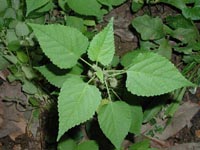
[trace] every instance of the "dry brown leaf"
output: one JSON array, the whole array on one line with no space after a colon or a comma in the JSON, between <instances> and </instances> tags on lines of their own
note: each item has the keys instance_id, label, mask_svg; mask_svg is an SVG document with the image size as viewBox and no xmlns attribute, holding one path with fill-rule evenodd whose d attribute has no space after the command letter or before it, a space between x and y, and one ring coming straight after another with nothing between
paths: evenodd
<instances>
[{"instance_id":1,"label":"dry brown leaf","mask_svg":"<svg viewBox=\"0 0 200 150\"><path fill-rule=\"evenodd\" d=\"M15 140L18 136L26 133L26 128L27 124L25 120L23 119L25 118L20 118L19 122L14 122L14 124L18 129L18 130L9 134L10 137L14 142Z\"/></svg>"},{"instance_id":2,"label":"dry brown leaf","mask_svg":"<svg viewBox=\"0 0 200 150\"><path fill-rule=\"evenodd\" d=\"M194 115L200 110L200 106L198 104L187 102L184 103L184 104L180 106L178 110L175 114L171 122L166 128L162 134L156 134L156 138L157 137L162 140L165 140L179 132L182 129L186 126L190 127L191 126L191 122L190 122Z\"/></svg>"},{"instance_id":3,"label":"dry brown leaf","mask_svg":"<svg viewBox=\"0 0 200 150\"><path fill-rule=\"evenodd\" d=\"M27 124L24 118L24 112L20 112L16 107L17 107L17 100L18 100L22 103L27 103L27 99L25 95L22 93L21 89L21 85L22 84L18 83L11 85L9 83L5 82L0 86L0 138L3 137L10 135L10 137L14 140L17 136L25 133L26 126ZM5 99L9 100L7 102L6 102L5 103ZM7 99L7 98L11 98L9 99ZM8 102L9 101L10 100L10 102Z\"/></svg>"},{"instance_id":4,"label":"dry brown leaf","mask_svg":"<svg viewBox=\"0 0 200 150\"><path fill-rule=\"evenodd\" d=\"M196 130L195 133L196 137L200 138L200 130Z\"/></svg>"},{"instance_id":5,"label":"dry brown leaf","mask_svg":"<svg viewBox=\"0 0 200 150\"><path fill-rule=\"evenodd\" d=\"M0 78L4 80L5 81L6 81L6 77L7 78L9 74L9 70L7 69L3 69L5 70L0 70Z\"/></svg>"}]
</instances>

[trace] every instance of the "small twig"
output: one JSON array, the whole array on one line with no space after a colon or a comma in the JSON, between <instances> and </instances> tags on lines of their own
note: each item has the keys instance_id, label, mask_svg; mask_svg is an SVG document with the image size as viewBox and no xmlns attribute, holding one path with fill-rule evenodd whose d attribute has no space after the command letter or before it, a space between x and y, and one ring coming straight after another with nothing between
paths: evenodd
<instances>
[{"instance_id":1,"label":"small twig","mask_svg":"<svg viewBox=\"0 0 200 150\"><path fill-rule=\"evenodd\" d=\"M82 131L83 137L82 142L88 140L89 140L89 138L86 131L86 125L84 124L82 124L80 128L81 128L81 133Z\"/></svg>"}]
</instances>

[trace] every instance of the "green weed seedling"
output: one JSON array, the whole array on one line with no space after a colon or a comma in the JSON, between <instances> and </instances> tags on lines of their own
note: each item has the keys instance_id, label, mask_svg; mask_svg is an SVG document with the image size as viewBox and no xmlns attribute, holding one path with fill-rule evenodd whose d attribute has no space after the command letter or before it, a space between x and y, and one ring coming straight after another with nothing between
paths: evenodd
<instances>
[{"instance_id":1,"label":"green weed seedling","mask_svg":"<svg viewBox=\"0 0 200 150\"><path fill-rule=\"evenodd\" d=\"M47 55L54 65L61 69L68 69L67 73L57 76L50 71L47 66L42 66L37 68L45 77L46 75L48 81L54 85L61 88L58 99L59 127L57 141L70 129L76 126L94 118L95 112L101 129L106 136L117 149L120 149L123 140L129 132L138 134L140 130L142 123L143 114L141 106L136 106L126 103L115 91L119 85L121 78L126 79L124 86L130 93L140 96L154 96L164 94L186 86L194 86L191 82L184 78L171 62L166 58L153 52L139 49L126 54L122 58L120 63L124 67L121 69L116 69L112 66L112 62L115 52L113 28L113 19L111 19L107 26L90 41L82 33L76 29L71 27L60 25L46 25L30 24L37 38L44 53ZM89 142L88 147L93 143Z\"/></svg>"}]
</instances>

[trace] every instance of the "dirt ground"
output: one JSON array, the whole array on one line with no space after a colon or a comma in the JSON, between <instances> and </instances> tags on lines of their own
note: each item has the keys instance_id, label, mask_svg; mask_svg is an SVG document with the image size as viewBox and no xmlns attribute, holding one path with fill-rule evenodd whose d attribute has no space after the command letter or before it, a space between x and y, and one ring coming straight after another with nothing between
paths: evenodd
<instances>
[{"instance_id":1,"label":"dirt ground","mask_svg":"<svg viewBox=\"0 0 200 150\"><path fill-rule=\"evenodd\" d=\"M39 119L34 119L33 114L33 108L29 107L27 98L21 90L21 86L19 82L10 83L0 78L0 150L54 150L56 146L55 139L57 131L57 124L52 124L57 117L57 112L54 114L40 110L40 114ZM98 26L100 28L106 24L110 18L114 16L115 20L114 24L115 34L115 41L117 54L120 56L131 50L132 50L138 46L138 40L134 33L134 32L130 25L132 20L136 15L134 15L130 12L129 3L126 3L110 12L109 14L104 17L104 22ZM152 139L153 144L162 149L164 149L165 144L167 143L168 148L165 149L171 150L180 149L180 147L174 149L173 146L176 146L180 144L185 144L182 149L189 147L188 149L193 148L193 150L197 150L200 149L200 146L194 144L200 143L200 112L199 110L188 120L189 124L186 125L171 136L165 140L155 141L157 140ZM183 103L190 105L195 103L195 108L200 105L200 89L199 87L194 95L189 92L186 93L184 99ZM158 6L152 8L152 15L158 15L163 16L167 13L176 13L168 7ZM141 14L144 12L139 12L137 15ZM162 141L164 143L162 146Z\"/></svg>"}]
</instances>

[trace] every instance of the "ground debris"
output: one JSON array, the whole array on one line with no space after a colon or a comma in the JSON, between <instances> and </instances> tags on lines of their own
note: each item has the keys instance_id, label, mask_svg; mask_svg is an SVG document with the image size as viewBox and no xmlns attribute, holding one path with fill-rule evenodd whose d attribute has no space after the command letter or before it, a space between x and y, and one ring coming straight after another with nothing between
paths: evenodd
<instances>
[{"instance_id":1,"label":"ground debris","mask_svg":"<svg viewBox=\"0 0 200 150\"><path fill-rule=\"evenodd\" d=\"M37 132L37 131L39 127L39 121L37 121L35 125L32 119L32 111L33 110L28 107L28 101L27 97L22 91L22 87L21 83L17 82L15 82L11 84L7 82L3 82L3 83L0 87L0 149L11 150L11 149L16 150L20 149L21 150L27 149L34 150L39 150L41 149L41 145L39 137L36 138L34 135L36 135L35 133L27 134L30 132L29 130ZM32 122L34 125L32 127Z\"/></svg>"},{"instance_id":2,"label":"ground debris","mask_svg":"<svg viewBox=\"0 0 200 150\"><path fill-rule=\"evenodd\" d=\"M182 129L186 126L191 127L191 120L194 116L200 109L199 105L194 103L188 102L186 102L180 106L178 110L175 114L171 122L161 134L156 134L156 138L157 137L162 140L165 140L179 132Z\"/></svg>"},{"instance_id":3,"label":"ground debris","mask_svg":"<svg viewBox=\"0 0 200 150\"><path fill-rule=\"evenodd\" d=\"M183 143L185 144L181 144L166 148L159 149L162 150L199 150L200 148L200 143Z\"/></svg>"}]
</instances>

